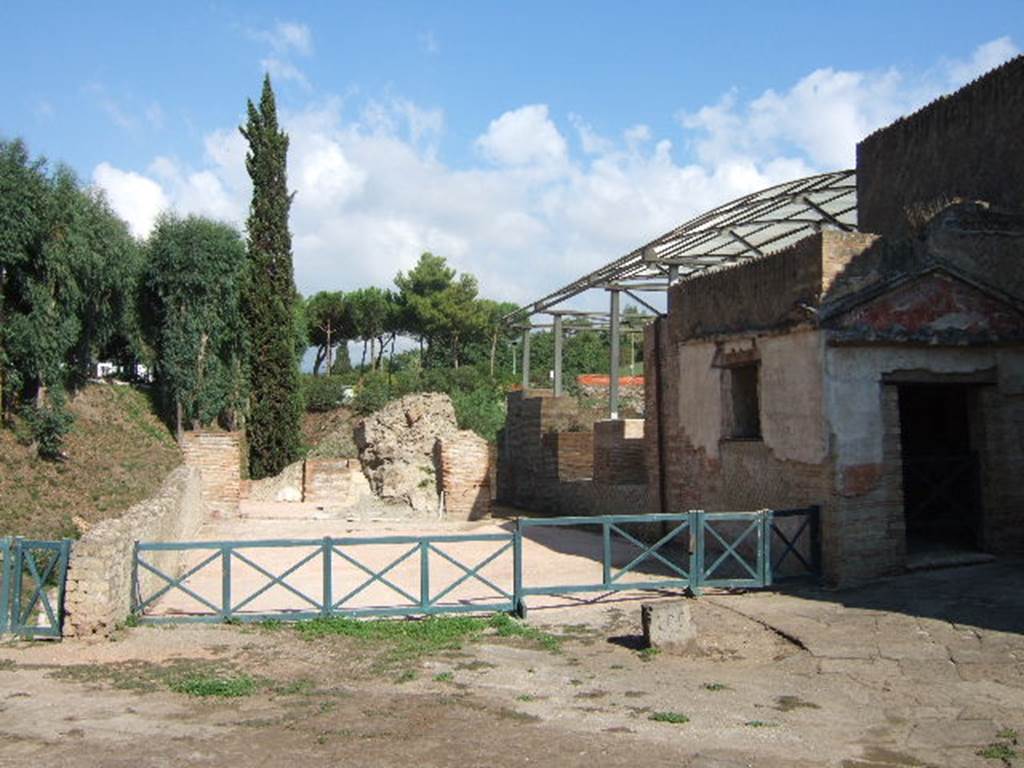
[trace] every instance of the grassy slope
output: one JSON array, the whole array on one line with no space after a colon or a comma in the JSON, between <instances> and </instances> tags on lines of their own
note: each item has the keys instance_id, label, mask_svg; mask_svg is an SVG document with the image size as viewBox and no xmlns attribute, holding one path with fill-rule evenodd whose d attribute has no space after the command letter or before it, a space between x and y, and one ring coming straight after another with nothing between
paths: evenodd
<instances>
[{"instance_id":1,"label":"grassy slope","mask_svg":"<svg viewBox=\"0 0 1024 768\"><path fill-rule=\"evenodd\" d=\"M70 406L76 420L65 446L70 459L62 464L37 460L11 429L0 429L0 534L47 538L78 535L72 517L77 516L90 523L117 516L155 491L169 472L181 463L182 457L171 434L154 414L146 394L131 387L92 383L75 396Z\"/></svg>"}]
</instances>

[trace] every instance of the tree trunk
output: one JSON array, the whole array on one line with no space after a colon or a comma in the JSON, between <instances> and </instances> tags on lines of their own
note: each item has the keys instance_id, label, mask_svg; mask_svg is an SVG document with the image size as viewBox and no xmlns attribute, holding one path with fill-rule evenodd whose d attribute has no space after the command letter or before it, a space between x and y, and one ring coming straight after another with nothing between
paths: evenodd
<instances>
[{"instance_id":1,"label":"tree trunk","mask_svg":"<svg viewBox=\"0 0 1024 768\"><path fill-rule=\"evenodd\" d=\"M363 345L361 362L360 366L361 370L365 368L366 357L367 351L367 340L363 338Z\"/></svg>"},{"instance_id":2,"label":"tree trunk","mask_svg":"<svg viewBox=\"0 0 1024 768\"><path fill-rule=\"evenodd\" d=\"M490 363L490 376L493 380L495 373L495 363L497 340L498 333L496 332L492 334L489 363Z\"/></svg>"}]
</instances>

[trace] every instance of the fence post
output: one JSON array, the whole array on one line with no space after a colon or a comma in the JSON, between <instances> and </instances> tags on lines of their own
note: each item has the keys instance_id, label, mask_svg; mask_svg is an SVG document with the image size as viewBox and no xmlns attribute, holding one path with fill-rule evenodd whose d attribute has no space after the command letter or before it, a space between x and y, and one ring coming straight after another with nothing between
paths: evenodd
<instances>
[{"instance_id":1,"label":"fence post","mask_svg":"<svg viewBox=\"0 0 1024 768\"><path fill-rule=\"evenodd\" d=\"M704 510L690 510L688 514L689 518L690 540L690 592L695 597L700 596L704 565L703 558L704 553L703 540Z\"/></svg>"},{"instance_id":2,"label":"fence post","mask_svg":"<svg viewBox=\"0 0 1024 768\"><path fill-rule=\"evenodd\" d=\"M221 547L222 561L222 619L226 621L230 618L232 605L231 598L231 554L230 545L224 545Z\"/></svg>"},{"instance_id":3,"label":"fence post","mask_svg":"<svg viewBox=\"0 0 1024 768\"><path fill-rule=\"evenodd\" d=\"M324 537L322 545L322 559L323 579L322 596L321 615L326 618L333 612L332 569L332 555L333 543L330 537Z\"/></svg>"},{"instance_id":4,"label":"fence post","mask_svg":"<svg viewBox=\"0 0 1024 768\"><path fill-rule=\"evenodd\" d=\"M772 536L774 524L773 519L774 512L770 509L762 510L761 530L762 542L760 555L762 559L761 568L761 576L762 586L767 587L773 583L773 572L771 555L772 547Z\"/></svg>"},{"instance_id":5,"label":"fence post","mask_svg":"<svg viewBox=\"0 0 1024 768\"><path fill-rule=\"evenodd\" d=\"M810 536L811 560L814 571L814 575L820 579L822 575L821 529L821 509L820 505L812 505L809 509L809 513L811 517L810 526Z\"/></svg>"},{"instance_id":6,"label":"fence post","mask_svg":"<svg viewBox=\"0 0 1024 768\"><path fill-rule=\"evenodd\" d=\"M607 587L611 585L611 548L610 525L608 520L604 519L602 523L603 550L602 567L603 586Z\"/></svg>"},{"instance_id":7,"label":"fence post","mask_svg":"<svg viewBox=\"0 0 1024 768\"><path fill-rule=\"evenodd\" d=\"M425 539L420 541L420 607L425 613L429 612L430 606L429 556L429 542Z\"/></svg>"},{"instance_id":8,"label":"fence post","mask_svg":"<svg viewBox=\"0 0 1024 768\"><path fill-rule=\"evenodd\" d=\"M13 547L11 538L0 538L0 554L4 557L0 565L0 634L5 633L8 628L9 616L11 608L10 603L11 582L13 575Z\"/></svg>"},{"instance_id":9,"label":"fence post","mask_svg":"<svg viewBox=\"0 0 1024 768\"><path fill-rule=\"evenodd\" d=\"M513 534L513 610L520 619L526 619L527 610L523 594L523 541L521 519L517 517Z\"/></svg>"}]
</instances>

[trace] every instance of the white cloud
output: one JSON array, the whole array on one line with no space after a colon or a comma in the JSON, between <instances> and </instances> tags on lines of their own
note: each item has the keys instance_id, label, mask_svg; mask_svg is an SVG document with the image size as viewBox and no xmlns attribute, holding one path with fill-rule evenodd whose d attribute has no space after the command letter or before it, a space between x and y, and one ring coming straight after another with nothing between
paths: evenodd
<instances>
[{"instance_id":1,"label":"white cloud","mask_svg":"<svg viewBox=\"0 0 1024 768\"><path fill-rule=\"evenodd\" d=\"M312 33L308 25L293 21L278 21L272 29L250 31L249 36L254 39L269 44L272 50L279 55L285 55L293 52L305 56L310 56L313 52L313 44Z\"/></svg>"},{"instance_id":2,"label":"white cloud","mask_svg":"<svg viewBox=\"0 0 1024 768\"><path fill-rule=\"evenodd\" d=\"M97 166L93 174L93 182L104 191L113 209L127 222L132 233L137 237L144 237L150 232L158 214L169 205L169 201L160 185L151 179L137 173L118 169L104 162Z\"/></svg>"},{"instance_id":3,"label":"white cloud","mask_svg":"<svg viewBox=\"0 0 1024 768\"><path fill-rule=\"evenodd\" d=\"M424 249L445 255L455 267L478 275L484 294L523 303L570 281L716 204L776 183L852 164L855 142L874 129L949 89L953 71L965 78L972 69L942 61L930 72L816 70L792 85L744 99L735 90L701 109L680 116L680 129L669 137L638 124L613 137L600 136L581 115L566 116L566 128L576 130L582 152L572 152L547 105L533 104L508 111L492 120L473 145L486 161L467 168L452 167L437 156L446 118L442 111L390 96L343 110L341 99L313 100L300 110L281 114L290 137L289 184L296 193L291 216L297 281L302 291L390 284L397 272L411 267ZM206 135L198 168L161 156L140 174L100 164L93 177L136 232L145 233L160 206L212 215L243 225L251 192L244 166L245 142L233 126ZM1005 54L1009 46L986 44L964 61L974 62Z\"/></svg>"},{"instance_id":4,"label":"white cloud","mask_svg":"<svg viewBox=\"0 0 1024 768\"><path fill-rule=\"evenodd\" d=\"M432 30L424 30L417 37L421 50L428 55L435 55L439 54L441 49L440 44L435 34Z\"/></svg>"},{"instance_id":5,"label":"white cloud","mask_svg":"<svg viewBox=\"0 0 1024 768\"><path fill-rule=\"evenodd\" d=\"M311 85L307 77L298 67L287 61L273 57L269 57L261 60L260 66L265 72L269 73L274 81L289 81L294 82L307 91L311 90Z\"/></svg>"},{"instance_id":6,"label":"white cloud","mask_svg":"<svg viewBox=\"0 0 1024 768\"><path fill-rule=\"evenodd\" d=\"M547 164L560 163L566 158L567 148L565 140L549 117L547 105L533 104L506 112L491 122L486 133L477 139L477 146L486 157L496 163L506 165Z\"/></svg>"},{"instance_id":7,"label":"white cloud","mask_svg":"<svg viewBox=\"0 0 1024 768\"><path fill-rule=\"evenodd\" d=\"M958 87L976 78L987 71L1001 64L1020 53L1020 51L1010 38L1004 36L980 45L967 60L952 60L946 63L950 86Z\"/></svg>"}]
</instances>

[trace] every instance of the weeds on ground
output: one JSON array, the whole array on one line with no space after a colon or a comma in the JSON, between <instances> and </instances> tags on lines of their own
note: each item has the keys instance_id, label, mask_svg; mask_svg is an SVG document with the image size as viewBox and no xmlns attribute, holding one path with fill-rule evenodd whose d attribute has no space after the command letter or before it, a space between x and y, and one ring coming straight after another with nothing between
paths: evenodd
<instances>
[{"instance_id":1,"label":"weeds on ground","mask_svg":"<svg viewBox=\"0 0 1024 768\"><path fill-rule=\"evenodd\" d=\"M440 673L436 674L432 679L436 682L442 682L446 683L454 681L454 674L450 671Z\"/></svg>"},{"instance_id":2,"label":"weeds on ground","mask_svg":"<svg viewBox=\"0 0 1024 768\"><path fill-rule=\"evenodd\" d=\"M751 720L744 723L745 727L758 728L771 728L778 727L779 724L774 722L758 720Z\"/></svg>"},{"instance_id":3,"label":"weeds on ground","mask_svg":"<svg viewBox=\"0 0 1024 768\"><path fill-rule=\"evenodd\" d=\"M650 714L648 720L673 724L684 724L690 722L689 717L683 714L671 711L657 711Z\"/></svg>"},{"instance_id":4,"label":"weeds on ground","mask_svg":"<svg viewBox=\"0 0 1024 768\"><path fill-rule=\"evenodd\" d=\"M494 630L499 637L519 637L553 653L561 652L561 638L525 624L513 618L507 614L496 614L488 621L488 626Z\"/></svg>"},{"instance_id":5,"label":"weeds on ground","mask_svg":"<svg viewBox=\"0 0 1024 768\"><path fill-rule=\"evenodd\" d=\"M1018 732L1010 727L999 731L995 736L1001 740L992 743L975 753L982 758L1001 761L1003 765L1008 767L1013 765L1013 761L1018 757L1017 747L1019 739Z\"/></svg>"},{"instance_id":6,"label":"weeds on ground","mask_svg":"<svg viewBox=\"0 0 1024 768\"><path fill-rule=\"evenodd\" d=\"M253 678L247 675L222 675L194 674L172 681L169 686L172 691L196 697L214 697L231 698L249 696L257 691L257 683Z\"/></svg>"},{"instance_id":7,"label":"weeds on ground","mask_svg":"<svg viewBox=\"0 0 1024 768\"><path fill-rule=\"evenodd\" d=\"M400 684L413 681L418 677L418 672L413 669L405 669L395 680L396 683Z\"/></svg>"},{"instance_id":8,"label":"weeds on ground","mask_svg":"<svg viewBox=\"0 0 1024 768\"><path fill-rule=\"evenodd\" d=\"M727 685L721 683L715 682L704 683L702 687L706 690L714 692L717 692L730 689Z\"/></svg>"},{"instance_id":9,"label":"weeds on ground","mask_svg":"<svg viewBox=\"0 0 1024 768\"><path fill-rule=\"evenodd\" d=\"M638 655L642 661L647 662L653 661L655 657L661 653L661 649L654 646L649 646L638 651Z\"/></svg>"},{"instance_id":10,"label":"weeds on ground","mask_svg":"<svg viewBox=\"0 0 1024 768\"><path fill-rule=\"evenodd\" d=\"M529 694L521 694L516 697L516 700L522 702L531 702L536 700L536 696Z\"/></svg>"}]
</instances>

